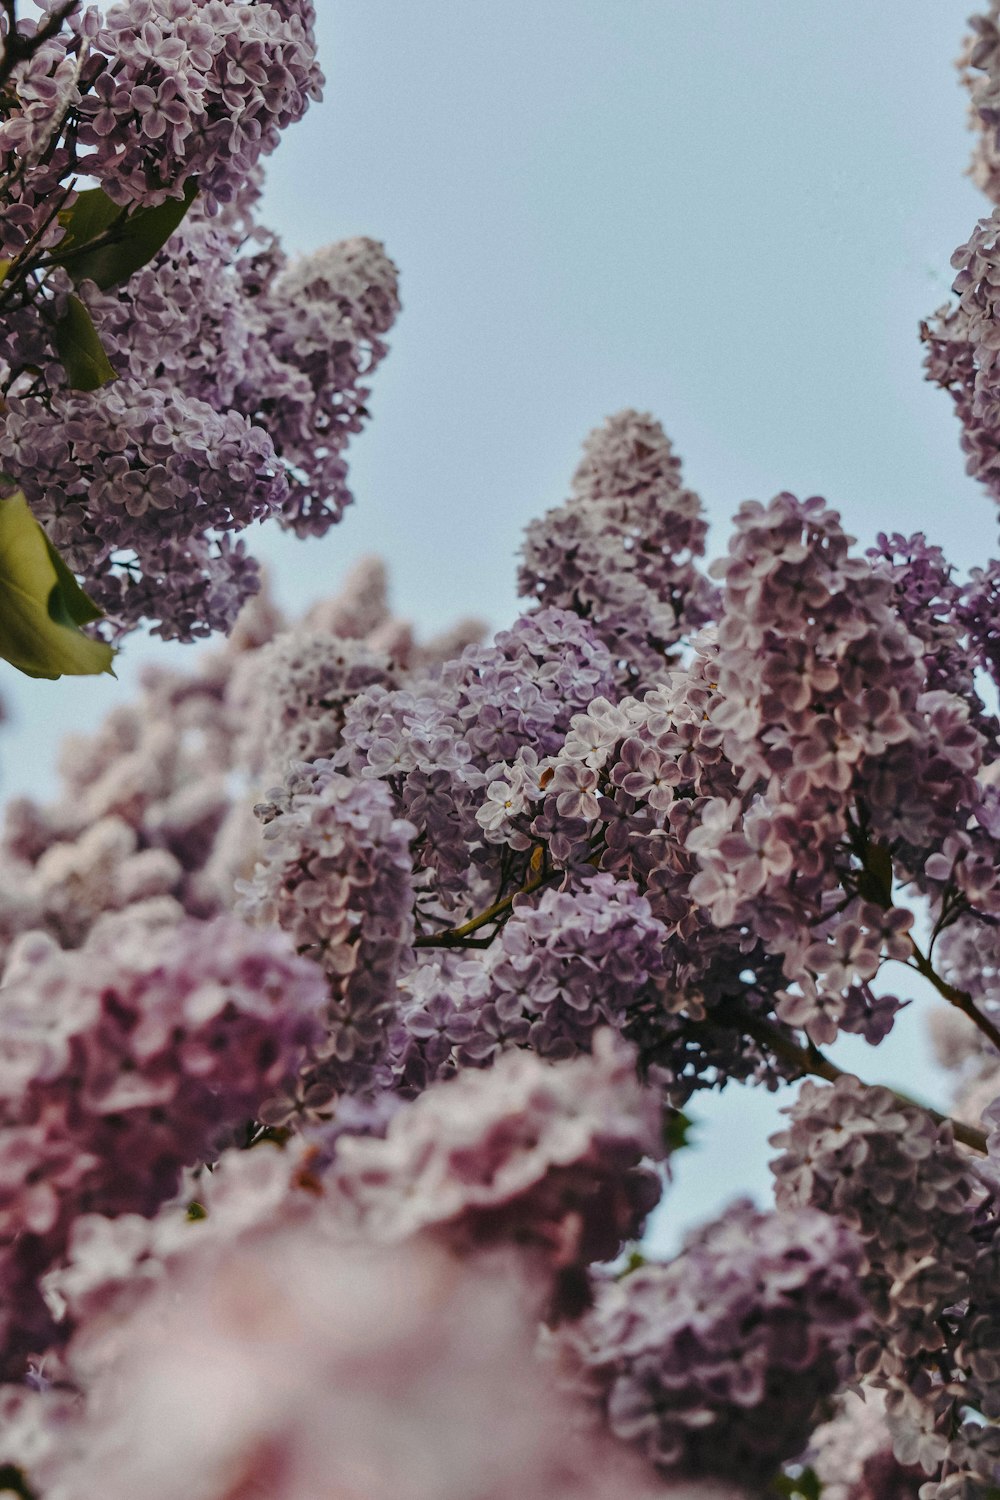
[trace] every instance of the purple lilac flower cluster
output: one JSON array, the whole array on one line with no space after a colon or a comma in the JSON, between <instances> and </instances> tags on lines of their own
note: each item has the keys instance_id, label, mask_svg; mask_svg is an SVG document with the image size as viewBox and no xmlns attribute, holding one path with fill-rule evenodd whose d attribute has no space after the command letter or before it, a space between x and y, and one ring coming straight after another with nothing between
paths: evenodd
<instances>
[{"instance_id":1,"label":"purple lilac flower cluster","mask_svg":"<svg viewBox=\"0 0 1000 1500\"><path fill-rule=\"evenodd\" d=\"M0 219L0 250L5 258L12 259L30 250L47 251L61 236L57 210L73 198L66 180L75 168L75 154L70 144L62 138L62 126L81 98L82 60L67 44L66 36L55 36L34 47L30 55L17 66L0 118L0 170L3 182L4 212ZM0 35L5 55L10 45L11 15L6 8L0 20ZM41 21L22 17L17 29L24 38L36 38Z\"/></svg>"},{"instance_id":2,"label":"purple lilac flower cluster","mask_svg":"<svg viewBox=\"0 0 1000 1500\"><path fill-rule=\"evenodd\" d=\"M783 1460L796 1458L804 1449L819 1403L839 1386L845 1350L864 1325L868 1311L857 1283L862 1251L852 1233L822 1213L807 1208L781 1214L759 1212L745 1199L729 1206L722 1217L689 1237L673 1262L646 1264L619 1279L600 1282L594 1308L566 1334L564 1355L577 1380L601 1407L614 1434L641 1449L664 1474L714 1474L764 1486Z\"/></svg>"},{"instance_id":3,"label":"purple lilac flower cluster","mask_svg":"<svg viewBox=\"0 0 1000 1500\"><path fill-rule=\"evenodd\" d=\"M125 627L160 609L150 580L170 580L164 589L160 633L185 637L231 627L241 602L260 585L241 548L229 546L228 534L272 513L285 499L288 481L267 434L233 409L220 416L205 402L124 381L90 395L59 394L46 401L12 397L0 436L0 458L22 481L23 490L53 542L87 578L93 596Z\"/></svg>"},{"instance_id":4,"label":"purple lilac flower cluster","mask_svg":"<svg viewBox=\"0 0 1000 1500\"><path fill-rule=\"evenodd\" d=\"M42 1389L0 1393L12 1426L0 1476L59 1500L93 1492L240 1500L262 1485L280 1500L315 1493L466 1495L469 1472L492 1474L483 1496L646 1494L651 1461L675 1500L757 1497L790 1458L812 1466L827 1500L990 1500L1000 1488L1000 1196L996 1052L1000 1041L1000 773L983 672L1000 682L1000 562L960 579L925 537L882 536L865 556L821 498L744 503L726 557L701 573L706 521L664 433L651 417L624 411L588 438L569 501L529 528L520 582L533 610L484 646L467 623L425 647L389 611L377 565L289 629L265 593L235 615L259 579L235 533L268 514L302 535L326 530L346 504L344 456L398 306L395 270L375 241L354 239L295 264L254 224L261 156L317 89L310 7L300 1L132 0L80 18L13 66L0 102L6 252L0 457L122 630L146 616L178 636L232 624L231 640L189 672L149 672L140 698L67 750L61 799L10 808L1 849L0 1216L6 1374ZM663 1104L740 1080L776 1088L812 1072L834 1086L805 1085L777 1144L777 1214L740 1204L688 1241L676 1260L613 1278L597 1268L640 1231L662 1185ZM948 1044L962 1083L958 1124L840 1071L818 1048L848 1030L878 1044L904 1004L884 987L890 962L931 982L977 1040ZM956 256L958 301L926 332L931 373L956 395L972 467L1000 495L993 350L999 226L986 220ZM177 233L128 280L75 280L56 254L81 166L102 177L126 214L163 209L197 176L201 192ZM632 1446L638 1467L615 1471L608 1434L567 1440L580 1394L560 1402L528 1351L540 1316L590 1396L590 1417ZM997 183L998 1L978 21L964 60L983 137L980 177ZM75 390L53 339L75 296L84 300L119 380L96 391ZM885 1392L865 1425L843 1396L836 1418L861 1436L838 1472L836 1432L809 1432L849 1368L861 1388ZM529 1426L489 1427L511 1381L532 1408ZM778 1481L809 1494L810 1470Z\"/></svg>"},{"instance_id":5,"label":"purple lilac flower cluster","mask_svg":"<svg viewBox=\"0 0 1000 1500\"><path fill-rule=\"evenodd\" d=\"M94 735L70 735L61 749L61 794L46 805L24 797L7 802L0 844L0 969L17 935L41 929L65 947L77 947L100 919L124 912L173 923L185 912L203 920L233 906L235 880L250 878L261 853L261 826L252 814L253 791L263 767L282 774L290 759L335 749L352 688L376 678L391 649L396 673L423 672L479 631L474 621L461 624L445 639L421 644L389 608L384 568L367 560L347 579L343 588L294 625L284 620L266 590L244 607L232 636L220 648L199 656L190 669L145 668L140 695L117 705Z\"/></svg>"},{"instance_id":6,"label":"purple lilac flower cluster","mask_svg":"<svg viewBox=\"0 0 1000 1500\"><path fill-rule=\"evenodd\" d=\"M591 622L621 668L623 683L630 688L655 685L672 659L669 652L681 635L706 622L712 614L713 591L693 560L703 554L707 526L698 496L682 487L679 462L660 424L649 415L627 410L609 419L586 439L583 458L573 478L572 499L527 527L519 576L519 591L546 606L572 610Z\"/></svg>"},{"instance_id":7,"label":"purple lilac flower cluster","mask_svg":"<svg viewBox=\"0 0 1000 1500\"><path fill-rule=\"evenodd\" d=\"M587 624L566 611L551 609L520 619L510 630L498 632L490 646L468 648L459 659L395 692L377 686L357 696L346 712L342 747L335 762L352 777L385 779L394 790L399 812L419 829L418 867L427 874L428 894L422 912L428 922L449 920L456 907L482 892L474 883L476 868L490 853L481 849L477 814L491 768L522 750L536 760L557 750L573 716L594 698L614 690L615 665L607 649Z\"/></svg>"},{"instance_id":8,"label":"purple lilac flower cluster","mask_svg":"<svg viewBox=\"0 0 1000 1500\"><path fill-rule=\"evenodd\" d=\"M77 571L119 635L150 619L161 634L186 639L232 628L239 606L260 587L258 569L234 535L269 515L304 535L327 530L350 502L344 449L367 417L368 379L387 351L385 336L399 309L396 271L379 243L359 236L293 263L252 219L260 188L259 161L321 91L311 2L192 0L123 0L103 13L92 6L71 18L70 27L31 50L32 22L17 28L25 60L16 64L0 112L0 167L5 251L12 259L2 290L0 460L73 570ZM99 182L122 214L104 233L113 250L138 215L198 191L183 226L146 265L113 272L73 241L75 209L92 211L74 187L81 173ZM77 317L92 320L107 369L97 390L75 377L58 335L74 297Z\"/></svg>"},{"instance_id":9,"label":"purple lilac flower cluster","mask_svg":"<svg viewBox=\"0 0 1000 1500\"><path fill-rule=\"evenodd\" d=\"M74 23L91 67L91 88L78 100L80 164L117 202L155 204L178 194L189 177L196 177L209 201L231 201L261 155L277 146L280 131L303 115L310 100L321 98L323 78L315 58L314 8L310 0L227 4L217 0L121 0L103 13L92 5Z\"/></svg>"},{"instance_id":10,"label":"purple lilac flower cluster","mask_svg":"<svg viewBox=\"0 0 1000 1500\"><path fill-rule=\"evenodd\" d=\"M928 1114L885 1089L868 1087L847 1076L828 1089L805 1083L791 1114L791 1127L774 1139L783 1152L775 1162L778 1208L810 1206L836 1216L862 1239L865 1255L862 1283L871 1311L873 1332L854 1341L857 1373L887 1389L887 1414L897 1460L906 1465L920 1465L929 1476L943 1464L950 1481L926 1487L933 1499L986 1495L1000 1476L1000 1450L992 1423L1000 1410L994 1376L1000 1360L1000 1320L996 1313L995 1288L1000 1256L996 1169L981 1171L954 1145L950 1124L937 1125Z\"/></svg>"},{"instance_id":11,"label":"purple lilac flower cluster","mask_svg":"<svg viewBox=\"0 0 1000 1500\"><path fill-rule=\"evenodd\" d=\"M995 0L989 0L985 11L969 18L970 31L966 38L959 61L962 81L969 92L969 124L976 138L968 172L978 188L995 203L1000 202L1000 151L998 147L997 132L1000 116L997 106L1000 75L1000 9Z\"/></svg>"},{"instance_id":12,"label":"purple lilac flower cluster","mask_svg":"<svg viewBox=\"0 0 1000 1500\"><path fill-rule=\"evenodd\" d=\"M491 1013L506 1027L519 1026L517 1041L543 1056L566 1057L590 1049L595 1028L610 1025L621 1032L639 1005L660 1003L657 986L664 973L663 952L666 932L634 885L601 872L577 889L546 890L535 904L517 905L490 958L487 1015L479 1018L476 1032ZM465 1054L478 1057L477 1034L465 1043Z\"/></svg>"}]
</instances>

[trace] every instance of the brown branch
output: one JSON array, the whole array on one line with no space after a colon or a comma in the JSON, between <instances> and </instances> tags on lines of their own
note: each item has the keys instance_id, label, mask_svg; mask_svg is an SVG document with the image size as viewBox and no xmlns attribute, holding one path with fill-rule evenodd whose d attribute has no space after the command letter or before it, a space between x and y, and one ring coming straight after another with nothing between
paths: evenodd
<instances>
[{"instance_id":1,"label":"brown branch","mask_svg":"<svg viewBox=\"0 0 1000 1500\"><path fill-rule=\"evenodd\" d=\"M2 0L2 11L7 16L8 30L0 60L0 89L5 85L18 65L29 59L50 39L60 31L65 21L79 8L80 0L68 0L49 15L45 22L32 34L26 34L17 28L17 0Z\"/></svg>"},{"instance_id":2,"label":"brown branch","mask_svg":"<svg viewBox=\"0 0 1000 1500\"><path fill-rule=\"evenodd\" d=\"M494 902L491 906L462 925L436 933L419 936L414 940L414 947L479 947L488 946L492 938L474 940L473 934L493 922L500 920L512 907L513 903L519 896L532 894L564 872L551 869L540 871L517 890Z\"/></svg>"},{"instance_id":3,"label":"brown branch","mask_svg":"<svg viewBox=\"0 0 1000 1500\"><path fill-rule=\"evenodd\" d=\"M763 1017L758 1017L740 1007L731 1011L733 1018L732 1025L764 1045L776 1055L798 1067L803 1074L819 1077L829 1082L836 1082L838 1078L851 1077L863 1082L857 1075L842 1069L810 1042L804 1046L797 1043L777 1024ZM944 1114L895 1090L890 1090L906 1104L922 1109L938 1124L950 1124L956 1140L982 1155L987 1155L987 1139L984 1132Z\"/></svg>"},{"instance_id":4,"label":"brown branch","mask_svg":"<svg viewBox=\"0 0 1000 1500\"><path fill-rule=\"evenodd\" d=\"M928 957L923 954L915 941L910 938L914 962L910 966L923 976L947 1002L962 1012L992 1044L1000 1053L1000 1029L986 1016L977 1009L970 995L947 982L935 970Z\"/></svg>"}]
</instances>

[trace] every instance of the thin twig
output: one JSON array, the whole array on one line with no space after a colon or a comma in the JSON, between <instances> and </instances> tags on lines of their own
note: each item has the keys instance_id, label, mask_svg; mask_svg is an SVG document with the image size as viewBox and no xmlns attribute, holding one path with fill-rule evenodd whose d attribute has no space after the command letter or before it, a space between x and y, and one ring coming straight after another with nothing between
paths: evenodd
<instances>
[{"instance_id":1,"label":"thin twig","mask_svg":"<svg viewBox=\"0 0 1000 1500\"><path fill-rule=\"evenodd\" d=\"M414 942L414 947L439 947L488 946L492 938L473 940L472 935L484 927L499 920L509 912L515 900L522 895L530 895L564 872L557 869L543 870L519 888L495 902L488 908L462 925L433 934L418 936Z\"/></svg>"},{"instance_id":2,"label":"thin twig","mask_svg":"<svg viewBox=\"0 0 1000 1500\"><path fill-rule=\"evenodd\" d=\"M32 35L27 35L18 29L16 0L2 0L2 9L8 19L8 31L0 58L0 89L4 86L20 63L29 59L50 39L60 31L65 21L79 8L80 0L65 0L64 4L51 13L43 24Z\"/></svg>"},{"instance_id":3,"label":"thin twig","mask_svg":"<svg viewBox=\"0 0 1000 1500\"><path fill-rule=\"evenodd\" d=\"M850 1077L863 1082L857 1075L842 1069L811 1043L801 1047L776 1024L739 1007L731 1011L733 1025L755 1040L762 1043L778 1056L798 1067L802 1073L821 1078L829 1082L836 1082L839 1078ZM985 1133L936 1110L932 1107L907 1097L896 1090L890 1090L905 1103L923 1110L938 1124L950 1123L956 1140L983 1155L987 1155L987 1139Z\"/></svg>"},{"instance_id":4,"label":"thin twig","mask_svg":"<svg viewBox=\"0 0 1000 1500\"><path fill-rule=\"evenodd\" d=\"M1000 1030L990 1019L977 1009L970 995L944 980L935 970L929 960L911 938L913 963L909 965L922 975L946 1001L961 1011L993 1045L1000 1053Z\"/></svg>"}]
</instances>

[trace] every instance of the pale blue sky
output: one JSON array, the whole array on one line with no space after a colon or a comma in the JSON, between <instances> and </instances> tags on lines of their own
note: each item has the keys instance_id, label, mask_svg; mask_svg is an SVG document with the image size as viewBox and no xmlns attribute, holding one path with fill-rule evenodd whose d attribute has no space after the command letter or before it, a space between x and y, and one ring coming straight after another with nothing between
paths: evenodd
<instances>
[{"instance_id":1,"label":"pale blue sky","mask_svg":"<svg viewBox=\"0 0 1000 1500\"><path fill-rule=\"evenodd\" d=\"M282 600L296 606L328 592L360 553L380 551L391 565L397 608L429 630L470 612L503 626L515 614L514 555L526 520L562 498L583 436L607 414L630 404L659 416L685 461L685 480L704 495L718 552L738 502L785 489L828 496L865 544L880 530L926 530L963 568L996 554L994 511L965 475L948 398L922 383L917 323L946 297L950 255L988 206L963 175L969 149L964 102L953 67L970 1L766 0L685 0L318 0L328 98L287 136L271 167L265 214L296 251L359 232L383 239L401 271L404 311L375 387L372 426L353 448L355 510L326 540L304 544L264 532L257 550L271 561ZM0 746L5 790L48 790L59 734L91 725L128 691L138 662L169 654L158 642L128 644L119 682L33 683L6 673L0 688L15 717ZM672 1218L760 1180L761 1139L775 1122L767 1101L740 1093L722 1106L737 1128L705 1127L706 1148L679 1183ZM870 1075L893 1069L914 1091L918 1055L871 1054Z\"/></svg>"}]
</instances>

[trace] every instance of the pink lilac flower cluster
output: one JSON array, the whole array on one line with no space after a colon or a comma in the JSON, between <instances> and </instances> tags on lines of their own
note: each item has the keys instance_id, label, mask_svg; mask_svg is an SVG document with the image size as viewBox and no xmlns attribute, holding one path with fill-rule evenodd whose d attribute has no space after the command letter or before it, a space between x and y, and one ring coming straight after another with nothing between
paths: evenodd
<instances>
[{"instance_id":1,"label":"pink lilac flower cluster","mask_svg":"<svg viewBox=\"0 0 1000 1500\"><path fill-rule=\"evenodd\" d=\"M721 1490L682 1487L665 1489L600 1433L573 1432L576 1409L553 1388L533 1355L532 1282L511 1262L460 1262L424 1237L393 1248L344 1245L318 1210L306 1223L253 1229L220 1255L212 1246L187 1258L131 1318L123 1334L112 1331L86 1349L86 1369L96 1364L86 1422L63 1423L43 1468L50 1500L82 1500L98 1491L109 1499L222 1500L264 1493L272 1500L345 1494L369 1500L466 1500L472 1483L482 1500L514 1500L543 1495L553 1500L730 1500ZM63 1416L45 1413L52 1427Z\"/></svg>"},{"instance_id":2,"label":"pink lilac flower cluster","mask_svg":"<svg viewBox=\"0 0 1000 1500\"><path fill-rule=\"evenodd\" d=\"M39 1372L36 1389L0 1388L0 1406L11 1419L0 1433L0 1463L16 1464L52 1500L73 1500L101 1477L102 1493L129 1495L138 1483L155 1495L231 1500L236 1485L267 1479L270 1493L296 1499L351 1483L357 1495L376 1500L407 1478L407 1491L432 1499L468 1493L469 1474L486 1464L485 1497L543 1493L579 1500L626 1493L686 1500L745 1500L743 1492L692 1482L665 1488L593 1425L572 1393L562 1393L534 1352L539 1312L610 1233L633 1233L652 1197L636 1161L657 1139L655 1094L638 1088L630 1055L607 1041L591 1059L556 1066L522 1053L489 1074L488 1102L478 1113L462 1080L439 1085L405 1111L385 1143L345 1142L328 1171L317 1145L224 1150L211 1173L187 1174L178 1197L152 1216L83 1214L75 1222L64 1265L44 1277L45 1295L70 1335L68 1347ZM412 1182L410 1206L378 1181L377 1155ZM178 1466L163 1456L179 1442L185 1456Z\"/></svg>"},{"instance_id":3,"label":"pink lilac flower cluster","mask_svg":"<svg viewBox=\"0 0 1000 1500\"><path fill-rule=\"evenodd\" d=\"M610 1259L638 1233L660 1194L660 1182L642 1158L663 1155L659 1102L653 1090L642 1091L635 1078L634 1055L607 1032L598 1035L593 1054L548 1067L529 1054L513 1049L486 1074L468 1070L433 1087L394 1116L384 1139L349 1137L340 1142L332 1177L336 1191L371 1237L390 1243L432 1226L453 1246L463 1250L512 1242L533 1253L556 1281L554 1313L577 1312L590 1295L585 1270L592 1261Z\"/></svg>"},{"instance_id":4,"label":"pink lilac flower cluster","mask_svg":"<svg viewBox=\"0 0 1000 1500\"><path fill-rule=\"evenodd\" d=\"M319 1036L324 993L320 971L296 957L278 934L257 934L231 919L158 930L112 923L77 953L63 953L48 938L35 938L0 993L0 1025L4 1062L0 1098L0 1231L4 1304L0 1360L6 1373L21 1373L25 1356L54 1335L37 1279L61 1257L77 1213L152 1213L176 1191L182 1167L212 1156L227 1131L253 1120L263 1097L295 1074Z\"/></svg>"},{"instance_id":5,"label":"pink lilac flower cluster","mask_svg":"<svg viewBox=\"0 0 1000 1500\"><path fill-rule=\"evenodd\" d=\"M867 1310L858 1282L862 1251L849 1230L824 1214L807 1208L779 1214L760 1212L746 1199L730 1205L720 1219L690 1235L676 1260L643 1265L619 1279L600 1282L593 1309L565 1335L563 1354L575 1380L599 1403L614 1434L642 1450L664 1474L709 1474L765 1484L782 1460L798 1458L805 1446L819 1403L839 1386L845 1350L866 1323Z\"/></svg>"}]
</instances>

